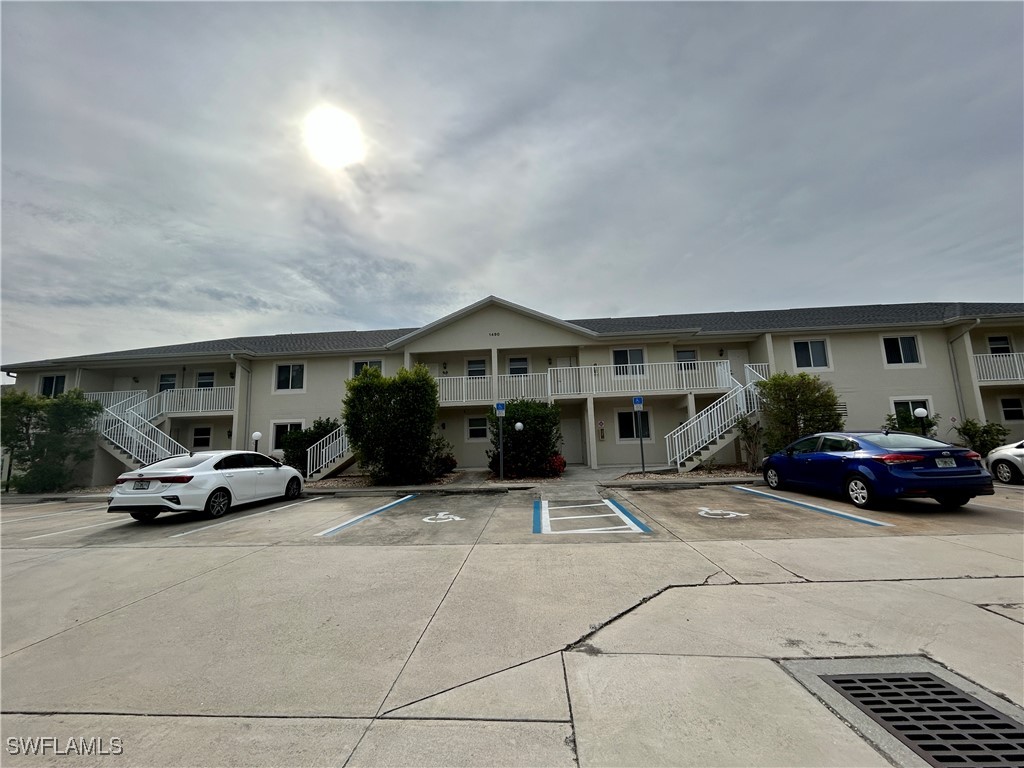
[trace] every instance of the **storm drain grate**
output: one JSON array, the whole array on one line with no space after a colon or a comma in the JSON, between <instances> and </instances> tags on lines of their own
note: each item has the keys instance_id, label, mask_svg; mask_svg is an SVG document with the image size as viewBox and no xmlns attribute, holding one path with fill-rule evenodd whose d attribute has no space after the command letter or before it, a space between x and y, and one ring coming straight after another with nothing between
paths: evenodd
<instances>
[{"instance_id":1,"label":"storm drain grate","mask_svg":"<svg viewBox=\"0 0 1024 768\"><path fill-rule=\"evenodd\" d=\"M912 674L820 675L823 680L932 766L1024 766L1024 726L933 674L916 673Z\"/></svg>"}]
</instances>

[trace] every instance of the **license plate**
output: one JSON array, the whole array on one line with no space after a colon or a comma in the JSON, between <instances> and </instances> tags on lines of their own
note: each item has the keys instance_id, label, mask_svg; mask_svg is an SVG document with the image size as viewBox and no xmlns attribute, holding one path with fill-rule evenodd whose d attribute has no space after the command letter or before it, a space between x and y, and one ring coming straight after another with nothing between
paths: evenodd
<instances>
[{"instance_id":1,"label":"license plate","mask_svg":"<svg viewBox=\"0 0 1024 768\"><path fill-rule=\"evenodd\" d=\"M936 458L936 467L943 467L947 468L956 466L956 460L953 458Z\"/></svg>"},{"instance_id":2,"label":"license plate","mask_svg":"<svg viewBox=\"0 0 1024 768\"><path fill-rule=\"evenodd\" d=\"M133 487L134 490L144 490L148 489L149 485L149 481L135 481Z\"/></svg>"}]
</instances>

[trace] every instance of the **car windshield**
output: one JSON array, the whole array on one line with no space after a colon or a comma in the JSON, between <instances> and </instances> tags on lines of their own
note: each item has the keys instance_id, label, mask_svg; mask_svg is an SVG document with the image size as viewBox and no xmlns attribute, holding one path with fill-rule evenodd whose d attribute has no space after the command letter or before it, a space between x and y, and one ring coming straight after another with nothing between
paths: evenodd
<instances>
[{"instance_id":1,"label":"car windshield","mask_svg":"<svg viewBox=\"0 0 1024 768\"><path fill-rule=\"evenodd\" d=\"M944 442L917 435L893 432L888 434L882 433L865 434L860 436L880 447L894 449L901 449L905 448L922 449L950 448L949 444Z\"/></svg>"},{"instance_id":2,"label":"car windshield","mask_svg":"<svg viewBox=\"0 0 1024 768\"><path fill-rule=\"evenodd\" d=\"M184 455L172 457L158 461L143 468L146 470L181 469L195 467L210 458L209 454L195 454L191 455Z\"/></svg>"}]
</instances>

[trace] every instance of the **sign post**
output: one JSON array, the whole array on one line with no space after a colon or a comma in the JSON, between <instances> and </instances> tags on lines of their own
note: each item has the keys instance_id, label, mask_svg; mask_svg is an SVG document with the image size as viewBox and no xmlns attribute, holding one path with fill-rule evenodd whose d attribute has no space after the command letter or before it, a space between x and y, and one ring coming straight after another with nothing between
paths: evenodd
<instances>
[{"instance_id":1,"label":"sign post","mask_svg":"<svg viewBox=\"0 0 1024 768\"><path fill-rule=\"evenodd\" d=\"M645 465L642 424L643 396L633 396L633 407L635 416L636 428L636 434L638 435L640 446L641 468L643 473L646 473Z\"/></svg>"},{"instance_id":2,"label":"sign post","mask_svg":"<svg viewBox=\"0 0 1024 768\"><path fill-rule=\"evenodd\" d=\"M505 402L499 400L495 405L496 414L498 419L499 441L499 480L504 481L504 456L503 433L503 423L505 415Z\"/></svg>"}]
</instances>

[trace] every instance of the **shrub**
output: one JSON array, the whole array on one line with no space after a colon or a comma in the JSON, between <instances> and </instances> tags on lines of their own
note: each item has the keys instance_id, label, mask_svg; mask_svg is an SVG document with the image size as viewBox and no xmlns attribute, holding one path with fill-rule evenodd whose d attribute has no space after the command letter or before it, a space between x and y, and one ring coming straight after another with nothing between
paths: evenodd
<instances>
[{"instance_id":1,"label":"shrub","mask_svg":"<svg viewBox=\"0 0 1024 768\"><path fill-rule=\"evenodd\" d=\"M307 452L309 448L338 429L341 425L339 420L334 418L317 418L309 428L302 430L289 432L283 436L282 441L284 453L284 462L300 471L304 477L308 474L307 460L308 456Z\"/></svg>"},{"instance_id":2,"label":"shrub","mask_svg":"<svg viewBox=\"0 0 1024 768\"><path fill-rule=\"evenodd\" d=\"M883 424L883 429L917 434L921 434L921 419L906 411L902 411L895 414L891 413L886 414ZM923 418L925 436L935 437L937 433L937 426L941 414L935 413Z\"/></svg>"},{"instance_id":3,"label":"shrub","mask_svg":"<svg viewBox=\"0 0 1024 768\"><path fill-rule=\"evenodd\" d=\"M1002 424L988 422L983 424L972 418L968 418L958 425L954 422L953 428L957 433L961 441L969 447L984 457L993 449L1003 444L1009 435L1009 430Z\"/></svg>"},{"instance_id":4,"label":"shrub","mask_svg":"<svg viewBox=\"0 0 1024 768\"><path fill-rule=\"evenodd\" d=\"M769 454L779 450L804 435L825 431L841 431L845 422L838 410L838 399L832 385L806 373L795 374L778 373L765 380L757 382L762 401L762 411L764 430L765 452Z\"/></svg>"},{"instance_id":5,"label":"shrub","mask_svg":"<svg viewBox=\"0 0 1024 768\"><path fill-rule=\"evenodd\" d=\"M504 475L509 478L558 476L564 471L565 463L559 452L562 441L560 426L560 409L557 405L528 399L507 400L504 421ZM487 453L489 469L497 476L500 471L498 429L498 417L493 409L488 415L488 423L492 448ZM524 428L520 433L513 428L518 421L524 423Z\"/></svg>"}]
</instances>

